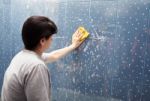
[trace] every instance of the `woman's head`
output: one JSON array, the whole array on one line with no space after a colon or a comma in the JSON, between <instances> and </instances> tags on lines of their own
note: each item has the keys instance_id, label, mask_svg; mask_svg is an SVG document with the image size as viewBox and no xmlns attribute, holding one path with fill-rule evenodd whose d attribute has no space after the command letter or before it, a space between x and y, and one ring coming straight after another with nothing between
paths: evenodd
<instances>
[{"instance_id":1,"label":"woman's head","mask_svg":"<svg viewBox=\"0 0 150 101\"><path fill-rule=\"evenodd\" d=\"M46 17L42 16L32 16L30 17L24 22L22 30L22 38L25 48L29 50L35 50L38 46L39 45L41 40L44 39L48 40L52 35L57 33L57 27L53 21Z\"/></svg>"}]
</instances>

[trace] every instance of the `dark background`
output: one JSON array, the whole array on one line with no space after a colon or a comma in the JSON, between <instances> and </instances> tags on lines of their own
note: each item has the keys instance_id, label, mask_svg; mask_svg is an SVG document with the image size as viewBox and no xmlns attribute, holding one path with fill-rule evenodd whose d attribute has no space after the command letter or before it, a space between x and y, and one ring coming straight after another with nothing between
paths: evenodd
<instances>
[{"instance_id":1,"label":"dark background","mask_svg":"<svg viewBox=\"0 0 150 101\"><path fill-rule=\"evenodd\" d=\"M52 88L52 97L53 101L150 101L150 0L0 0L0 89L2 85L3 77L5 71L14 55L22 49L23 49L23 44L21 38L21 31L22 25L26 18L32 15L42 15L47 16L54 21L57 25L59 29L58 33L54 36L52 45L48 52L54 50L68 46L71 42L71 36L79 26L83 26L90 32L90 36L80 47L64 58L54 63L48 65L51 74Z\"/></svg>"}]
</instances>

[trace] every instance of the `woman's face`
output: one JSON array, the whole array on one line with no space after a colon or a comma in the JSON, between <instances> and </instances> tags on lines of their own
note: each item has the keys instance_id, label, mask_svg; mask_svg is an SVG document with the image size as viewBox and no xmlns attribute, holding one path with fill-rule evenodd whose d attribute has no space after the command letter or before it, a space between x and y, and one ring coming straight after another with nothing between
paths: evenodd
<instances>
[{"instance_id":1,"label":"woman's face","mask_svg":"<svg viewBox=\"0 0 150 101\"><path fill-rule=\"evenodd\" d=\"M51 46L52 40L52 36L51 36L46 40L44 41L46 41L45 44L45 50L49 48Z\"/></svg>"}]
</instances>

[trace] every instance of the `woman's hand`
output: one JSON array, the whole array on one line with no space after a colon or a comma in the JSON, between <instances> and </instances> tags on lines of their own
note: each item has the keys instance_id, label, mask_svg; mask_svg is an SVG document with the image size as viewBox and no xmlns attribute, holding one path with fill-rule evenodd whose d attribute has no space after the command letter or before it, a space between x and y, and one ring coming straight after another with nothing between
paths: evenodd
<instances>
[{"instance_id":1,"label":"woman's hand","mask_svg":"<svg viewBox=\"0 0 150 101\"><path fill-rule=\"evenodd\" d=\"M78 47L82 44L85 39L81 40L81 39L83 35L83 34L78 31L80 30L77 30L72 36L72 42L71 46L73 46L73 48L77 48Z\"/></svg>"}]
</instances>

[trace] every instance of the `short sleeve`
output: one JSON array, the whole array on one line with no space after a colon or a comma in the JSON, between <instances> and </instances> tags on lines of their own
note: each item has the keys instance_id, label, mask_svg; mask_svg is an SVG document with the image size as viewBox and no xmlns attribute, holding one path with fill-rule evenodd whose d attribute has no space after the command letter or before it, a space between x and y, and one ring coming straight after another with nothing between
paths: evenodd
<instances>
[{"instance_id":1,"label":"short sleeve","mask_svg":"<svg viewBox=\"0 0 150 101\"><path fill-rule=\"evenodd\" d=\"M44 65L40 64L40 65L35 66L28 75L26 82L25 91L26 96L27 100L28 101L50 101L50 79L48 70Z\"/></svg>"},{"instance_id":2,"label":"short sleeve","mask_svg":"<svg viewBox=\"0 0 150 101\"><path fill-rule=\"evenodd\" d=\"M49 53L43 53L41 57L42 57L43 61L46 63L48 63Z\"/></svg>"}]
</instances>

